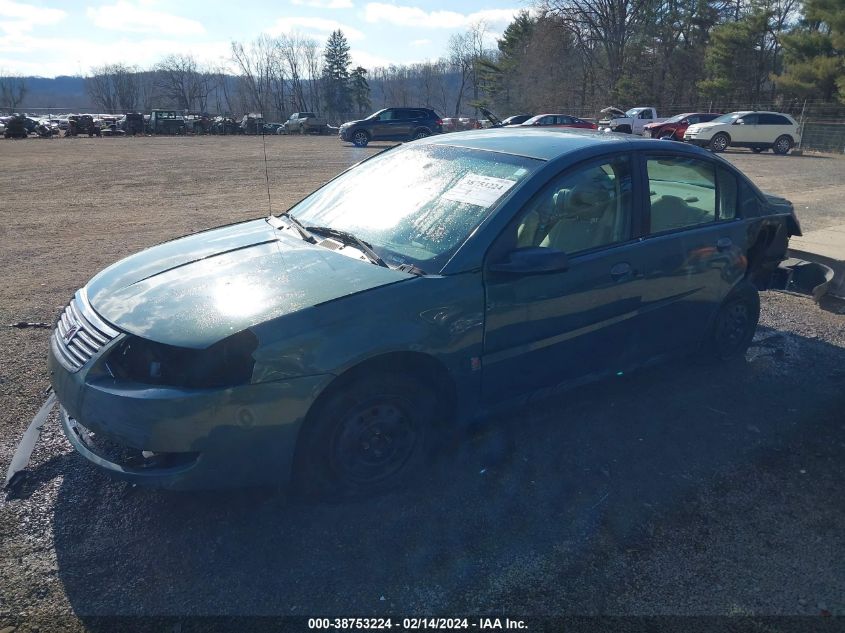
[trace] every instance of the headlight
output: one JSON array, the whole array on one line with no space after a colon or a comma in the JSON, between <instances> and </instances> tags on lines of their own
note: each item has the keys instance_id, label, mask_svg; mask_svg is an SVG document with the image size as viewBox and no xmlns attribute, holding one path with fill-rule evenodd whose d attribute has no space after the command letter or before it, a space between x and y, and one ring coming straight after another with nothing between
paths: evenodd
<instances>
[{"instance_id":1,"label":"headlight","mask_svg":"<svg viewBox=\"0 0 845 633\"><path fill-rule=\"evenodd\" d=\"M254 364L253 354L259 342L253 333L247 330L224 339L205 349L192 349L167 345L132 336L128 337L113 349L106 361L107 370L116 378L145 384L189 388L218 388L250 383Z\"/></svg>"}]
</instances>

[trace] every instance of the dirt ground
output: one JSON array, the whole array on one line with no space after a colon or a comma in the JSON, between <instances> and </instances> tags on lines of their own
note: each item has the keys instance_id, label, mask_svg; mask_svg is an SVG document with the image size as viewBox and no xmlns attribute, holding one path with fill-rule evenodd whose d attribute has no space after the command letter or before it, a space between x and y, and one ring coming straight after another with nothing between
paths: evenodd
<instances>
[{"instance_id":1,"label":"dirt ground","mask_svg":"<svg viewBox=\"0 0 845 633\"><path fill-rule=\"evenodd\" d=\"M746 361L717 369L695 363L677 363L537 401L513 419L498 420L433 466L427 485L374 501L337 506L294 506L263 492L178 495L149 492L132 494L85 463L51 423L33 457L33 477L22 498L0 500L0 633L97 628L103 616L447 614L451 613L763 615L845 616L845 416L845 317L825 311L804 297L766 292L760 331ZM20 436L45 396L48 330L5 327L14 322L51 322L75 290L103 267L131 253L179 235L266 214L268 205L261 137L0 140L0 473L4 473ZM828 156L781 157L738 151L725 154L765 190L794 200L805 231L844 222L845 159ZM272 209L278 213L345 168L385 147L352 148L331 137L266 137Z\"/></svg>"}]
</instances>

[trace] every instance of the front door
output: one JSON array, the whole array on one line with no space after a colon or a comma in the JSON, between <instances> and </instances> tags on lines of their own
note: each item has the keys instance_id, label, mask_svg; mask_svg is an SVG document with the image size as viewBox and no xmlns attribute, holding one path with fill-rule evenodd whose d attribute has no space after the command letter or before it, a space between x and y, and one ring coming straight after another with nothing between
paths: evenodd
<instances>
[{"instance_id":1,"label":"front door","mask_svg":"<svg viewBox=\"0 0 845 633\"><path fill-rule=\"evenodd\" d=\"M764 140L760 137L764 132L758 124L758 115L754 113L750 113L745 115L739 119L731 127L730 134L733 142L738 143L752 143Z\"/></svg>"},{"instance_id":2,"label":"front door","mask_svg":"<svg viewBox=\"0 0 845 633\"><path fill-rule=\"evenodd\" d=\"M588 375L613 371L624 356L628 331L626 321L635 315L639 302L634 286L639 274L631 262L638 244L632 239L635 195L632 162L628 154L587 163L566 171L551 180L518 215L490 249L485 266L486 305L484 347L482 363L484 397L491 402L505 399L533 390ZM567 270L509 272L496 265L524 249L559 251L568 254L569 264Z\"/></svg>"}]
</instances>

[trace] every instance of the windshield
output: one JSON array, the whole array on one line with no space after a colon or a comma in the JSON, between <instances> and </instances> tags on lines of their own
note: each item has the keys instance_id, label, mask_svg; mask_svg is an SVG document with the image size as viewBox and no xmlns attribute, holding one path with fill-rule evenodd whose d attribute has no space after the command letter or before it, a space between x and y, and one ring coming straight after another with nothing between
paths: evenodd
<instances>
[{"instance_id":1,"label":"windshield","mask_svg":"<svg viewBox=\"0 0 845 633\"><path fill-rule=\"evenodd\" d=\"M343 174L289 210L304 226L321 226L349 232L372 245L373 250L391 265L413 264L428 272L438 271L469 235L491 212L508 192L537 168L543 161L511 155L438 145L426 145L414 147L402 147L382 154Z\"/></svg>"},{"instance_id":2,"label":"windshield","mask_svg":"<svg viewBox=\"0 0 845 633\"><path fill-rule=\"evenodd\" d=\"M731 123L735 120L744 116L748 112L733 112L718 117L712 120L711 123Z\"/></svg>"},{"instance_id":3,"label":"windshield","mask_svg":"<svg viewBox=\"0 0 845 633\"><path fill-rule=\"evenodd\" d=\"M640 112L644 109L642 108L634 108L625 112L625 116L628 117L634 117Z\"/></svg>"},{"instance_id":4,"label":"windshield","mask_svg":"<svg viewBox=\"0 0 845 633\"><path fill-rule=\"evenodd\" d=\"M369 116L364 119L365 120L370 120L377 119L381 113L386 111L386 108L375 112Z\"/></svg>"},{"instance_id":5,"label":"windshield","mask_svg":"<svg viewBox=\"0 0 845 633\"><path fill-rule=\"evenodd\" d=\"M682 114L671 117L662 123L675 123L679 122L684 119L687 115L685 114Z\"/></svg>"}]
</instances>

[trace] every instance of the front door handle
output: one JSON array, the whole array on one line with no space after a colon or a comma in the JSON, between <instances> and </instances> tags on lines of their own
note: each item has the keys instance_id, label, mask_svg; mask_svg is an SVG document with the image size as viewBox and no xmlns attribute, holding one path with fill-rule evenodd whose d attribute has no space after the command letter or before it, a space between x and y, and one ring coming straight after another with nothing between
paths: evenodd
<instances>
[{"instance_id":1,"label":"front door handle","mask_svg":"<svg viewBox=\"0 0 845 633\"><path fill-rule=\"evenodd\" d=\"M716 244L716 248L720 251L724 251L727 250L733 246L732 240L727 237L723 237L718 240Z\"/></svg>"},{"instance_id":2,"label":"front door handle","mask_svg":"<svg viewBox=\"0 0 845 633\"><path fill-rule=\"evenodd\" d=\"M626 262L616 263L611 269L610 274L612 279L617 282L623 281L629 279L633 276L633 270L630 264Z\"/></svg>"}]
</instances>

